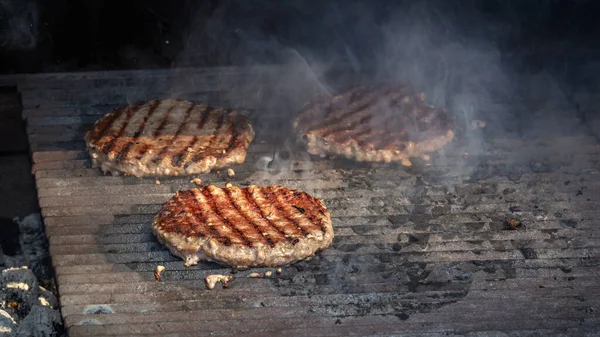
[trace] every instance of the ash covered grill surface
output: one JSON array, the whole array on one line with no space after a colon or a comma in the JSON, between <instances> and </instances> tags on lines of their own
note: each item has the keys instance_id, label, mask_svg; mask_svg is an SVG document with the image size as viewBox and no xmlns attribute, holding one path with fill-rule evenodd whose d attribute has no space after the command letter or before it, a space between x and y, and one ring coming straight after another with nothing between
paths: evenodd
<instances>
[{"instance_id":1,"label":"ash covered grill surface","mask_svg":"<svg viewBox=\"0 0 600 337\"><path fill-rule=\"evenodd\" d=\"M222 83L241 83L235 79L249 75L245 69L218 68L214 70L154 71L43 75L24 80L20 88L27 122L39 198L57 278L62 314L70 336L115 335L236 335L261 336L300 335L357 336L426 333L512 332L518 334L581 334L598 332L599 279L599 182L600 152L596 138L583 135L524 140L511 136L495 137L495 132L485 132L480 151L467 147L460 136L440 153L432 156L431 166L369 165L311 157L271 129L291 123L252 91L232 90ZM115 106L141 99L163 98L169 96L245 109L258 131L244 165L234 165L235 177L224 172L199 175L204 185L232 183L239 186L277 184L306 191L324 200L332 216L335 233L334 245L312 259L282 268L280 273L272 269L238 270L226 288L205 289L204 278L211 274L230 275L230 270L213 263L201 263L188 269L151 234L151 218L177 190L195 187L191 177L145 178L106 176L91 166L84 147L83 133L91 124ZM194 80L194 92L172 92L169 79ZM278 72L266 66L258 77L266 83ZM263 275L270 270L270 277L245 277L254 271ZM158 266L165 266L158 282L154 275ZM165 83L141 90L147 82Z\"/></svg>"}]
</instances>

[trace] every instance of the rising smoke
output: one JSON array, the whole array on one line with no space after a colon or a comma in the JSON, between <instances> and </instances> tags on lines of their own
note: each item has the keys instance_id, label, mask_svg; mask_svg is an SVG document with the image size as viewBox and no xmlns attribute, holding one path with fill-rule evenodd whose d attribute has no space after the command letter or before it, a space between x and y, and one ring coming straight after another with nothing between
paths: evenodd
<instances>
[{"instance_id":1,"label":"rising smoke","mask_svg":"<svg viewBox=\"0 0 600 337\"><path fill-rule=\"evenodd\" d=\"M475 155L484 151L481 132L468 132L474 120L484 120L487 125L486 133L511 138L518 136L542 134L553 128L564 128L564 119L549 118L548 107L568 113L573 104L569 101L565 85L548 70L536 69L532 75L516 69L520 55L507 46L509 41L526 28L539 28L552 17L548 11L556 1L542 0L523 3L516 1L486 1L466 0L459 2L434 0L418 1L328 1L293 0L284 2L258 1L221 1L208 19L193 20L184 40L185 48L174 64L178 66L280 64L281 70L271 89L256 86L272 110L291 118L304 101L313 93L333 93L337 87L347 87L357 82L391 81L410 84L420 91L425 92L430 103L445 108L455 117L466 150ZM536 117L525 117L524 111L543 113L543 123L535 123ZM521 102L531 98L544 103L533 109ZM339 66L344 64L346 77L332 75ZM571 113L572 127L579 125L580 121ZM290 131L284 127L275 129L285 136Z\"/></svg>"}]
</instances>

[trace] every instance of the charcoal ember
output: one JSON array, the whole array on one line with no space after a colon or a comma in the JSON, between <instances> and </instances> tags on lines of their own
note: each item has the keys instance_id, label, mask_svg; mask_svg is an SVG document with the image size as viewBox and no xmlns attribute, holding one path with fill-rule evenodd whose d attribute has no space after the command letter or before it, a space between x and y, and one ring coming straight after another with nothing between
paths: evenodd
<instances>
[{"instance_id":1,"label":"charcoal ember","mask_svg":"<svg viewBox=\"0 0 600 337\"><path fill-rule=\"evenodd\" d=\"M60 323L61 319L59 311L48 305L41 305L37 304L33 305L27 316L20 321L15 333L16 336L30 336L34 337L51 336L57 336L56 328Z\"/></svg>"},{"instance_id":2,"label":"charcoal ember","mask_svg":"<svg viewBox=\"0 0 600 337\"><path fill-rule=\"evenodd\" d=\"M1 293L4 301L21 303L17 309L19 313L28 311L33 303L37 300L37 290L39 286L36 278L32 271L26 267L19 268L9 268L2 271L0 282Z\"/></svg>"},{"instance_id":3,"label":"charcoal ember","mask_svg":"<svg viewBox=\"0 0 600 337\"><path fill-rule=\"evenodd\" d=\"M0 335L5 336L7 336L14 335L15 329L17 326L15 319L9 314L6 310L0 309Z\"/></svg>"},{"instance_id":4,"label":"charcoal ember","mask_svg":"<svg viewBox=\"0 0 600 337\"><path fill-rule=\"evenodd\" d=\"M0 299L4 309L0 314L0 328L14 336L56 336L59 330L57 329L61 324L61 318L56 297L49 291L40 286L37 279L32 270L26 267L21 267L17 268L9 268L2 270L0 280Z\"/></svg>"},{"instance_id":5,"label":"charcoal ember","mask_svg":"<svg viewBox=\"0 0 600 337\"><path fill-rule=\"evenodd\" d=\"M38 300L39 304L45 306L49 306L53 308L58 308L59 303L55 295L50 291L40 286L38 292Z\"/></svg>"}]
</instances>

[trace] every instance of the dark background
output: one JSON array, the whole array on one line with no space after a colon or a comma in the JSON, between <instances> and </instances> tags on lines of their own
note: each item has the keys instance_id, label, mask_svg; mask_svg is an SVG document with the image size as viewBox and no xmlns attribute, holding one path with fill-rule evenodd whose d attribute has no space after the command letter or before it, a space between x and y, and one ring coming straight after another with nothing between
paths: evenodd
<instances>
[{"instance_id":1,"label":"dark background","mask_svg":"<svg viewBox=\"0 0 600 337\"><path fill-rule=\"evenodd\" d=\"M10 73L169 67L186 65L207 66L246 63L249 59L240 56L251 52L253 62L266 63L277 59L266 50L273 47L273 43L310 51L322 55L350 48L360 61L368 62L382 42L372 26L391 20L408 5L440 8L432 20L438 20L460 32L461 37L491 40L501 52L508 54L520 51L527 54L512 62L534 67L544 67L556 62L571 63L588 62L596 57L589 50L598 48L600 1L563 1L541 0L513 1L490 0L472 1L358 1L354 0L314 1L250 1L217 0L191 1L130 0L125 1L77 0L0 0L0 73ZM339 40L345 41L340 48Z\"/></svg>"}]
</instances>

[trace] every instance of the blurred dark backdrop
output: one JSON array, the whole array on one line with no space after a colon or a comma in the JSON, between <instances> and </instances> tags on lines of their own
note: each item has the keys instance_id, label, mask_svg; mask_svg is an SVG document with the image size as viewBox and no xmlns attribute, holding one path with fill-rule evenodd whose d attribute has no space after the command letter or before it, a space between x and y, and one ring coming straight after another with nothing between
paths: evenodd
<instances>
[{"instance_id":1,"label":"blurred dark backdrop","mask_svg":"<svg viewBox=\"0 0 600 337\"><path fill-rule=\"evenodd\" d=\"M463 36L481 38L493 41L501 51L508 53L518 50L528 50L524 59L531 67L549 60L564 62L580 62L595 58L598 47L600 1L549 0L505 1L500 0L422 1L370 1L348 0L317 1L311 0L269 1L206 0L202 1L182 0L165 1L153 0L106 1L98 0L0 0L0 73L9 73L167 67L185 65L208 66L240 63L249 61L246 57L240 58L241 50L253 49L253 62L270 62L272 56L262 52L275 44L326 53L335 48L350 48L357 58L368 58L369 46L378 44L377 36L369 32L374 24L393 21L395 10L409 3L438 6L437 19L460 30Z\"/></svg>"}]
</instances>

